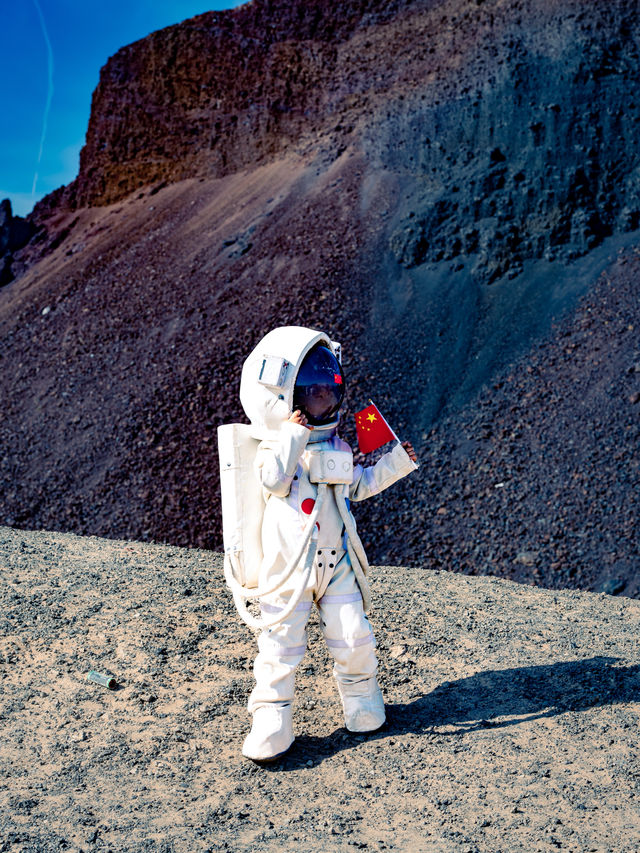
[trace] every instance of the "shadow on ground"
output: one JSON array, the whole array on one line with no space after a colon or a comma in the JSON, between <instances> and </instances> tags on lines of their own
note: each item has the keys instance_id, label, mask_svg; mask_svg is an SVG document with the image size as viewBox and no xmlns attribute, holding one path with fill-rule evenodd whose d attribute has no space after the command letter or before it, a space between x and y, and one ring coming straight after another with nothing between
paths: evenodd
<instances>
[{"instance_id":1,"label":"shadow on ground","mask_svg":"<svg viewBox=\"0 0 640 853\"><path fill-rule=\"evenodd\" d=\"M270 769L287 771L306 767L311 760L315 764L339 752L353 748L364 739L384 739L410 732L445 736L460 735L480 729L501 728L589 708L638 701L640 697L640 666L617 666L618 658L599 656L582 660L500 670L485 670L463 679L444 683L428 694L404 704L387 705L387 722L380 731L367 735L353 734L342 728L325 737L300 736L284 758L270 765ZM436 729L447 726L443 733Z\"/></svg>"}]
</instances>

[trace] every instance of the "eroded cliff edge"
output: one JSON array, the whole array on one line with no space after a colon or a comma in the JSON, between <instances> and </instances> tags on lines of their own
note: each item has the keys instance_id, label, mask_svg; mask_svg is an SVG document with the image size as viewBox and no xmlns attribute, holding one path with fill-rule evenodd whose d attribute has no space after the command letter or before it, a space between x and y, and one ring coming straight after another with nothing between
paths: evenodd
<instances>
[{"instance_id":1,"label":"eroded cliff edge","mask_svg":"<svg viewBox=\"0 0 640 853\"><path fill-rule=\"evenodd\" d=\"M317 0L292 3L255 1L232 11L202 15L122 49L104 66L95 96L78 178L66 193L73 205L102 204L119 200L143 185L195 176L220 176L262 163L290 149L320 149L331 160L348 144L363 145L375 170L400 178L404 197L398 206L390 245L397 262L405 267L475 255L475 273L488 281L519 274L526 259L581 256L615 232L635 230L640 222L640 97L640 26L634 2L619 0L604 7L565 0L470 2L400 2L396 0L351 0L338 6Z\"/></svg>"}]
</instances>

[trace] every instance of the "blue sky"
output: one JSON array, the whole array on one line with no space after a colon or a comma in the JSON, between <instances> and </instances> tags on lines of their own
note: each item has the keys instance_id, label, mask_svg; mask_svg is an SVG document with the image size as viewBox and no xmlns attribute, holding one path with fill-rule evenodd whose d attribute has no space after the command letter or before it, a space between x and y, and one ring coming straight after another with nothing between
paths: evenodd
<instances>
[{"instance_id":1,"label":"blue sky","mask_svg":"<svg viewBox=\"0 0 640 853\"><path fill-rule=\"evenodd\" d=\"M0 199L10 197L14 214L25 215L41 197L60 186L68 183L77 175L79 152L83 145L90 112L91 95L98 82L100 67L121 47L160 29L206 11L230 8L241 4L236 0L0 0Z\"/></svg>"}]
</instances>

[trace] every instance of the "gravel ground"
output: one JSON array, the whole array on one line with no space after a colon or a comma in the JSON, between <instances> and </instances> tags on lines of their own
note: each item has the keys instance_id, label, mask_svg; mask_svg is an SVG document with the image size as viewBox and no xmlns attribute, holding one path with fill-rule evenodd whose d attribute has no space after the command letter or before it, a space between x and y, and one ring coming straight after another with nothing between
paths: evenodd
<instances>
[{"instance_id":1,"label":"gravel ground","mask_svg":"<svg viewBox=\"0 0 640 853\"><path fill-rule=\"evenodd\" d=\"M1 665L0 851L140 851L387 850L506 853L541 851L637 851L640 847L638 746L640 603L632 599L580 592L543 590L493 578L477 578L416 568L380 567L373 569L374 615L388 715L387 727L372 736L355 736L345 731L315 615L310 618L310 650L300 668L295 723L298 739L287 757L265 769L243 759L239 751L248 722L245 704L252 680L253 637L239 622L222 581L221 558L205 551L0 527ZM113 692L85 680L90 668L113 675L119 685Z\"/></svg>"}]
</instances>

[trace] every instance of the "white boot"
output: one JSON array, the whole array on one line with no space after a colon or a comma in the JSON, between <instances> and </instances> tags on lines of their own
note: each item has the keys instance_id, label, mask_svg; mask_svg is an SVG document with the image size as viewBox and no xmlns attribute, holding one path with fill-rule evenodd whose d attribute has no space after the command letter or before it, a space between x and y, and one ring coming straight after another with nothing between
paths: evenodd
<instances>
[{"instance_id":1,"label":"white boot","mask_svg":"<svg viewBox=\"0 0 640 853\"><path fill-rule=\"evenodd\" d=\"M272 761L287 751L294 740L292 724L292 710L290 705L275 705L261 705L254 710L252 727L243 744L242 754L246 757L255 761Z\"/></svg>"},{"instance_id":2,"label":"white boot","mask_svg":"<svg viewBox=\"0 0 640 853\"><path fill-rule=\"evenodd\" d=\"M365 680L353 683L338 681L338 687L342 701L346 728L353 732L368 732L378 730L385 723L385 714L384 701L375 676Z\"/></svg>"}]
</instances>

